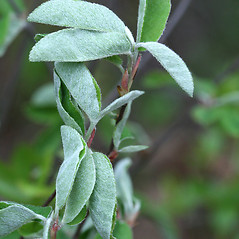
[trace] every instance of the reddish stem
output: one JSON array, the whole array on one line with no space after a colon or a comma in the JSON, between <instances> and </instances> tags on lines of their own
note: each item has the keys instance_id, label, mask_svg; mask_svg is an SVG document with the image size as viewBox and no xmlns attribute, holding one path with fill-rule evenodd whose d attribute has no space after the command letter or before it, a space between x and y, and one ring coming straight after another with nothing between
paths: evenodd
<instances>
[{"instance_id":1,"label":"reddish stem","mask_svg":"<svg viewBox=\"0 0 239 239\"><path fill-rule=\"evenodd\" d=\"M90 148L91 145L95 135L96 130L95 128L92 132L90 137L87 143L87 146Z\"/></svg>"}]
</instances>

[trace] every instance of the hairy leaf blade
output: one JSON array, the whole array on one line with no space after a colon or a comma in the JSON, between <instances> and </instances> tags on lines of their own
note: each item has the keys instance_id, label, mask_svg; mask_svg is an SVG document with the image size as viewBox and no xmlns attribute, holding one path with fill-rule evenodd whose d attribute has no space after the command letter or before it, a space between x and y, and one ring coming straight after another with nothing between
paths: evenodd
<instances>
[{"instance_id":1,"label":"hairy leaf blade","mask_svg":"<svg viewBox=\"0 0 239 239\"><path fill-rule=\"evenodd\" d=\"M82 135L84 135L85 128L84 127L84 118L82 114L80 112L73 104L70 98L71 98L67 88L66 87L61 81L57 74L54 71L54 81L56 98L57 108L60 115L65 124L75 129Z\"/></svg>"},{"instance_id":2,"label":"hairy leaf blade","mask_svg":"<svg viewBox=\"0 0 239 239\"><path fill-rule=\"evenodd\" d=\"M55 63L55 69L57 73L66 86L77 103L80 107L87 115L91 119L89 120L93 121L98 118L100 111L100 106L101 102L99 102L99 88L97 84L89 71L86 66L82 63Z\"/></svg>"},{"instance_id":3,"label":"hairy leaf blade","mask_svg":"<svg viewBox=\"0 0 239 239\"><path fill-rule=\"evenodd\" d=\"M95 187L89 201L89 209L91 217L97 230L103 239L109 239L111 234L112 223L116 200L116 189L114 175L112 167L110 162L108 158L104 155L100 153L93 153L94 160L96 169L96 182Z\"/></svg>"},{"instance_id":4,"label":"hairy leaf blade","mask_svg":"<svg viewBox=\"0 0 239 239\"><path fill-rule=\"evenodd\" d=\"M140 96L145 93L142 91L135 90L133 91L132 91L119 98L114 101L103 110L101 112L101 118L105 116L107 114L115 110L131 101L132 101Z\"/></svg>"},{"instance_id":5,"label":"hairy leaf blade","mask_svg":"<svg viewBox=\"0 0 239 239\"><path fill-rule=\"evenodd\" d=\"M137 42L157 41L159 39L163 32L169 15L171 9L171 5L170 0L140 0L139 8L138 13L137 37Z\"/></svg>"},{"instance_id":6,"label":"hairy leaf blade","mask_svg":"<svg viewBox=\"0 0 239 239\"><path fill-rule=\"evenodd\" d=\"M53 25L65 27L80 28L80 29L100 31L114 31L125 32L125 26L123 22L110 10L102 5L91 3L85 1L63 0L52 0L42 4L31 13L28 18L29 21L34 22Z\"/></svg>"},{"instance_id":7,"label":"hairy leaf blade","mask_svg":"<svg viewBox=\"0 0 239 239\"><path fill-rule=\"evenodd\" d=\"M75 179L77 171L80 165L81 161L85 154L85 146L82 139L80 135L77 131L72 128L68 126L62 126L61 129L62 140L63 144L64 156L64 160L61 166L57 176L56 183L56 211L59 211L65 204L70 193L72 189L73 183Z\"/></svg>"},{"instance_id":8,"label":"hairy leaf blade","mask_svg":"<svg viewBox=\"0 0 239 239\"><path fill-rule=\"evenodd\" d=\"M2 203L3 209L0 210L0 236L4 236L11 233L25 224L30 222L34 219L39 219L43 220L46 218L42 216L29 209L28 208L21 205L12 203L7 203L7 202L3 205Z\"/></svg>"},{"instance_id":9,"label":"hairy leaf blade","mask_svg":"<svg viewBox=\"0 0 239 239\"><path fill-rule=\"evenodd\" d=\"M161 64L168 72L174 79L179 85L182 89L192 97L194 88L193 79L191 74L189 70L183 60L174 52L163 44L152 42L148 42L146 43L142 43L136 44L140 47L143 47L147 49Z\"/></svg>"},{"instance_id":10,"label":"hairy leaf blade","mask_svg":"<svg viewBox=\"0 0 239 239\"><path fill-rule=\"evenodd\" d=\"M65 29L47 35L43 38L38 41L32 49L30 53L29 59L34 62L41 61L48 61L71 62L80 62L94 60L104 58L115 55L129 54L131 48L131 44L126 35L122 33L114 32L101 32L91 31L76 29Z\"/></svg>"},{"instance_id":11,"label":"hairy leaf blade","mask_svg":"<svg viewBox=\"0 0 239 239\"><path fill-rule=\"evenodd\" d=\"M86 203L89 199L93 191L95 183L95 167L93 158L88 149L86 154L87 155L83 158L77 173L76 176L72 190L70 194L66 203L65 213L63 219L63 223L67 223L72 222L73 218L74 220L84 207Z\"/></svg>"}]
</instances>

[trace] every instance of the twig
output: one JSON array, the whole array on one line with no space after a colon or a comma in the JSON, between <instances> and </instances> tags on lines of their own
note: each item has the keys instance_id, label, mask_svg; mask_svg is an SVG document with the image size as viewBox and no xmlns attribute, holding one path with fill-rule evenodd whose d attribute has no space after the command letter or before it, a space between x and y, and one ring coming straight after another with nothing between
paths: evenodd
<instances>
[{"instance_id":1,"label":"twig","mask_svg":"<svg viewBox=\"0 0 239 239\"><path fill-rule=\"evenodd\" d=\"M56 195L56 190L55 190L46 201L42 206L44 207L48 206L55 197Z\"/></svg>"},{"instance_id":2,"label":"twig","mask_svg":"<svg viewBox=\"0 0 239 239\"><path fill-rule=\"evenodd\" d=\"M73 239L78 239L80 235L80 233L88 216L89 216L89 212L88 210L85 218L84 221L79 224L75 233L73 237Z\"/></svg>"}]
</instances>

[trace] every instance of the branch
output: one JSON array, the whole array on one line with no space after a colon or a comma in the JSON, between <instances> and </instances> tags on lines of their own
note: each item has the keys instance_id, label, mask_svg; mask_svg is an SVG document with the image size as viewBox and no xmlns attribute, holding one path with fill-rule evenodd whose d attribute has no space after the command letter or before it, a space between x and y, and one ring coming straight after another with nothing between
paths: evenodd
<instances>
[{"instance_id":1,"label":"branch","mask_svg":"<svg viewBox=\"0 0 239 239\"><path fill-rule=\"evenodd\" d=\"M55 190L46 201L42 206L45 207L49 205L55 197L56 195L56 190Z\"/></svg>"}]
</instances>

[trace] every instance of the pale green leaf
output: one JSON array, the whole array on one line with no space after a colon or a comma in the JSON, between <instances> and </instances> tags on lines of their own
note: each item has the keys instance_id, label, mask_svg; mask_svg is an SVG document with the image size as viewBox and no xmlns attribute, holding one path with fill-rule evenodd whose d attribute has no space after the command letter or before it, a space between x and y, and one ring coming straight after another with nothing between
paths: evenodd
<instances>
[{"instance_id":1,"label":"pale green leaf","mask_svg":"<svg viewBox=\"0 0 239 239\"><path fill-rule=\"evenodd\" d=\"M93 153L94 160L96 169L96 183L92 194L89 201L89 209L91 217L97 230L103 239L109 239L111 234L111 230L116 200L116 189L114 175L113 171L112 166L108 158L104 155L100 153Z\"/></svg>"},{"instance_id":2,"label":"pale green leaf","mask_svg":"<svg viewBox=\"0 0 239 239\"><path fill-rule=\"evenodd\" d=\"M72 190L70 194L66 203L65 213L63 219L63 223L68 223L72 221L81 211L84 207L86 203L89 199L92 193L95 183L95 167L93 158L88 149L87 152L81 163L77 173L76 176Z\"/></svg>"},{"instance_id":3,"label":"pale green leaf","mask_svg":"<svg viewBox=\"0 0 239 239\"><path fill-rule=\"evenodd\" d=\"M56 98L57 108L60 115L65 124L75 129L82 135L84 135L84 120L83 116L80 112L74 105L71 101L71 97L65 85L62 85L62 83L60 79L56 73L54 71L54 81Z\"/></svg>"},{"instance_id":4,"label":"pale green leaf","mask_svg":"<svg viewBox=\"0 0 239 239\"><path fill-rule=\"evenodd\" d=\"M25 24L25 20L18 18L13 14L11 15L10 16L10 21L8 25L8 29L3 41L0 45L0 57L2 57L7 49L8 47L21 31L24 27L26 23Z\"/></svg>"},{"instance_id":5,"label":"pale green leaf","mask_svg":"<svg viewBox=\"0 0 239 239\"><path fill-rule=\"evenodd\" d=\"M131 48L131 44L126 35L122 33L116 32L101 32L91 31L76 29L65 29L47 35L35 44L30 53L29 59L34 62L39 61L48 61L71 62L80 62L94 60L108 57L114 55L129 54Z\"/></svg>"},{"instance_id":6,"label":"pale green leaf","mask_svg":"<svg viewBox=\"0 0 239 239\"><path fill-rule=\"evenodd\" d=\"M132 101L140 96L145 93L142 91L135 90L133 91L132 91L119 98L114 101L103 110L101 112L101 118L105 116L107 114L115 110L131 101Z\"/></svg>"},{"instance_id":7,"label":"pale green leaf","mask_svg":"<svg viewBox=\"0 0 239 239\"><path fill-rule=\"evenodd\" d=\"M11 233L25 224L30 222L35 219L39 219L44 221L46 219L42 215L38 214L24 206L17 204L5 202L1 202L0 219L0 236L4 236Z\"/></svg>"},{"instance_id":8,"label":"pale green leaf","mask_svg":"<svg viewBox=\"0 0 239 239\"><path fill-rule=\"evenodd\" d=\"M138 13L137 36L137 42L141 42L156 41L159 39L163 32L171 9L171 5L170 0L140 0L139 8Z\"/></svg>"},{"instance_id":9,"label":"pale green leaf","mask_svg":"<svg viewBox=\"0 0 239 239\"><path fill-rule=\"evenodd\" d=\"M81 161L85 154L85 144L81 136L77 131L72 128L68 126L61 126L61 131L64 153L64 160L61 166L57 176L56 183L56 210L57 212L64 206L71 191L78 169L80 165Z\"/></svg>"},{"instance_id":10,"label":"pale green leaf","mask_svg":"<svg viewBox=\"0 0 239 239\"><path fill-rule=\"evenodd\" d=\"M130 219L134 217L138 212L140 208L140 204L138 200L134 198L132 182L128 172L129 167L131 166L132 162L130 158L126 158L121 160L116 164L115 169L115 176L117 192L117 197L123 206L122 214L123 213L125 217L125 218Z\"/></svg>"},{"instance_id":11,"label":"pale green leaf","mask_svg":"<svg viewBox=\"0 0 239 239\"><path fill-rule=\"evenodd\" d=\"M52 83L48 83L38 88L36 92L32 95L31 102L32 105L38 107L42 107L55 106L55 100L54 87Z\"/></svg>"},{"instance_id":12,"label":"pale green leaf","mask_svg":"<svg viewBox=\"0 0 239 239\"><path fill-rule=\"evenodd\" d=\"M99 102L100 97L99 96L99 88L93 77L87 68L83 63L55 63L55 69L58 75L64 83L77 103L80 107L87 115L92 122L99 117L100 110L100 106L101 102Z\"/></svg>"},{"instance_id":13,"label":"pale green leaf","mask_svg":"<svg viewBox=\"0 0 239 239\"><path fill-rule=\"evenodd\" d=\"M67 27L78 28L87 30L104 31L102 32L110 31L114 31L125 32L125 25L112 11L105 7L101 5L84 1L66 0L52 0L42 4L31 13L28 18L29 21L34 22L53 25Z\"/></svg>"},{"instance_id":14,"label":"pale green leaf","mask_svg":"<svg viewBox=\"0 0 239 239\"><path fill-rule=\"evenodd\" d=\"M113 134L113 139L114 145L116 150L118 150L118 148L120 144L121 140L121 136L124 128L129 116L131 110L131 106L132 102L133 101L129 102L125 110L123 117L119 123L117 124Z\"/></svg>"},{"instance_id":15,"label":"pale green leaf","mask_svg":"<svg viewBox=\"0 0 239 239\"><path fill-rule=\"evenodd\" d=\"M194 88L192 75L184 62L177 54L163 44L152 42L148 42L146 43L140 43L136 45L139 47L143 47L147 49L161 64L169 73L179 85L182 89L192 97Z\"/></svg>"},{"instance_id":16,"label":"pale green leaf","mask_svg":"<svg viewBox=\"0 0 239 239\"><path fill-rule=\"evenodd\" d=\"M118 152L125 153L131 153L140 151L144 150L148 148L148 146L142 145L130 145L132 146L127 146L118 150Z\"/></svg>"}]
</instances>

